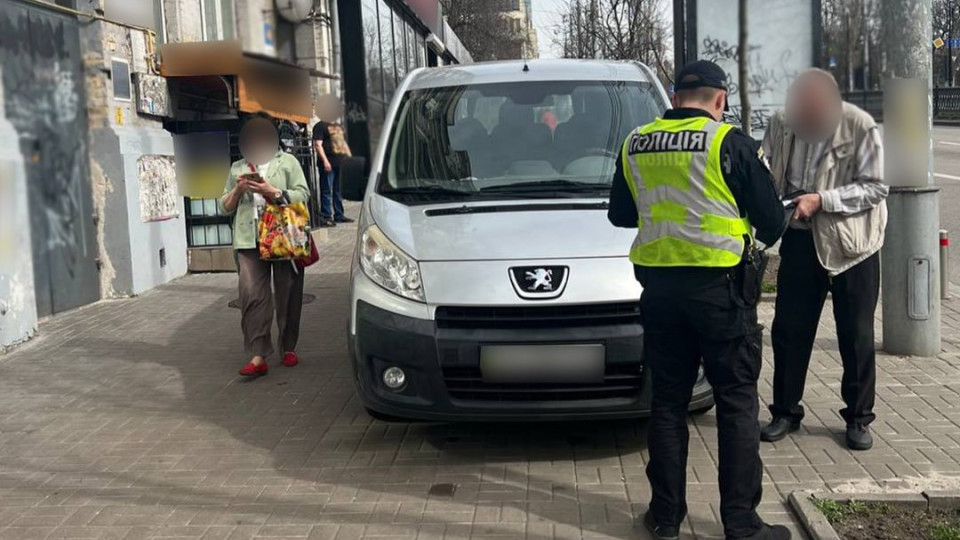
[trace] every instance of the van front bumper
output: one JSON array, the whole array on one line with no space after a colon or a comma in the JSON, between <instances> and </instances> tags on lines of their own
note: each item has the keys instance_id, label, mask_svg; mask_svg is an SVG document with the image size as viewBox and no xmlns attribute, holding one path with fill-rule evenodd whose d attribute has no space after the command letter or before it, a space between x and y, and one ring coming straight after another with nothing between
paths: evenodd
<instances>
[{"instance_id":1,"label":"van front bumper","mask_svg":"<svg viewBox=\"0 0 960 540\"><path fill-rule=\"evenodd\" d=\"M437 308L436 320L419 319L392 313L358 299L355 309L355 333L348 334L357 392L364 406L378 413L401 418L434 421L524 421L635 418L649 415L650 390L642 359L643 332L634 303L611 305L497 308ZM483 381L480 370L480 350L483 345L500 344L549 345L566 343L603 344L605 349L604 382L589 384L494 384ZM712 390L702 377L695 387L690 410L708 409L713 403ZM404 386L390 390L383 381L383 372L391 367L401 368L405 375Z\"/></svg>"}]
</instances>

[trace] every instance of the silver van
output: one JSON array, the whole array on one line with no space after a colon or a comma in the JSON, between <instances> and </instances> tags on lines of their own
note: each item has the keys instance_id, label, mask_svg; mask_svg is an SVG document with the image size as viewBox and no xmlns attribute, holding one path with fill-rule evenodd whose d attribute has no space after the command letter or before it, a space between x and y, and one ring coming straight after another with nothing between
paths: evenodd
<instances>
[{"instance_id":1,"label":"silver van","mask_svg":"<svg viewBox=\"0 0 960 540\"><path fill-rule=\"evenodd\" d=\"M621 143L631 130L662 114L670 101L650 68L636 63L598 61L540 60L480 64L416 70L405 78L391 103L375 157L368 163L352 159L341 169L344 197L363 201L351 280L351 310L348 338L359 398L374 417L450 421L473 420L550 420L637 417L649 413L649 379L644 369L639 304L641 291L627 254L636 233L612 227L607 220L609 192ZM701 373L689 408L702 412L713 406L712 392Z\"/></svg>"}]
</instances>

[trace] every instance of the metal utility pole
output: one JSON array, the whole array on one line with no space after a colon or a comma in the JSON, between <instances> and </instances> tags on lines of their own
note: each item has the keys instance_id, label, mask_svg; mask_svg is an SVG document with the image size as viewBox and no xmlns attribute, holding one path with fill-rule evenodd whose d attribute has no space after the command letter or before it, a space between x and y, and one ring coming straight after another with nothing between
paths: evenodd
<instances>
[{"instance_id":1,"label":"metal utility pole","mask_svg":"<svg viewBox=\"0 0 960 540\"><path fill-rule=\"evenodd\" d=\"M884 70L884 120L885 174L891 189L888 201L889 215L886 239L881 255L883 334L883 347L888 353L901 355L936 356L941 350L941 319L939 266L939 189L933 183L931 131L932 54L930 37L932 33L931 0L882 0L882 41L886 60Z\"/></svg>"},{"instance_id":2,"label":"metal utility pole","mask_svg":"<svg viewBox=\"0 0 960 540\"><path fill-rule=\"evenodd\" d=\"M953 86L953 36L950 36L950 39L947 40L947 86Z\"/></svg>"},{"instance_id":3,"label":"metal utility pole","mask_svg":"<svg viewBox=\"0 0 960 540\"><path fill-rule=\"evenodd\" d=\"M740 90L741 126L742 131L748 136L751 136L752 120L752 110L749 98L749 55L748 38L749 34L748 27L748 0L739 0L739 9L738 16L739 20L738 67L738 77Z\"/></svg>"},{"instance_id":4,"label":"metal utility pole","mask_svg":"<svg viewBox=\"0 0 960 540\"><path fill-rule=\"evenodd\" d=\"M686 63L685 42L686 44L686 32L685 9L684 0L673 0L674 49L674 70L673 77L676 82L676 75L679 71Z\"/></svg>"},{"instance_id":5,"label":"metal utility pole","mask_svg":"<svg viewBox=\"0 0 960 540\"><path fill-rule=\"evenodd\" d=\"M847 85L848 92L852 92L854 88L853 63L853 55L852 30L850 10L849 4L844 6L844 12L846 35L846 41Z\"/></svg>"}]
</instances>

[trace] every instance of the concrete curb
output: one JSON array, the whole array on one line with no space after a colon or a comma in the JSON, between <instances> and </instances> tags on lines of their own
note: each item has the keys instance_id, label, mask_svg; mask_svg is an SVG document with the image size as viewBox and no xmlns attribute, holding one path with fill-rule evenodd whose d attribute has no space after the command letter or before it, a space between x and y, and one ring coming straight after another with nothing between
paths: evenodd
<instances>
[{"instance_id":1,"label":"concrete curb","mask_svg":"<svg viewBox=\"0 0 960 540\"><path fill-rule=\"evenodd\" d=\"M928 501L928 509L956 509L960 508L960 491L934 491L930 492L924 492L923 495Z\"/></svg>"},{"instance_id":2,"label":"concrete curb","mask_svg":"<svg viewBox=\"0 0 960 540\"><path fill-rule=\"evenodd\" d=\"M788 499L790 506L796 514L808 536L813 540L842 540L827 519L813 504L812 499L816 497L816 493L807 491L795 491L790 494Z\"/></svg>"},{"instance_id":3,"label":"concrete curb","mask_svg":"<svg viewBox=\"0 0 960 540\"><path fill-rule=\"evenodd\" d=\"M796 491L789 494L788 501L811 540L842 540L838 534L826 518L813 503L814 499L832 500L844 503L855 501L866 503L887 503L919 511L960 509L960 491L935 491L919 493L882 493L842 494L808 491Z\"/></svg>"}]
</instances>

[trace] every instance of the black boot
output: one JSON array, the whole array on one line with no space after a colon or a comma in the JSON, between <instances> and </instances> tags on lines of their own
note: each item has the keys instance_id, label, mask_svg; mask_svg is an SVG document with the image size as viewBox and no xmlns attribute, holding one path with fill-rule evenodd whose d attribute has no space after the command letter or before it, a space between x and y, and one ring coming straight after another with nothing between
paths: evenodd
<instances>
[{"instance_id":1,"label":"black boot","mask_svg":"<svg viewBox=\"0 0 960 540\"><path fill-rule=\"evenodd\" d=\"M643 524L646 529L652 536L656 540L674 540L679 539L679 527L662 525L658 525L655 521L652 512L648 509L643 518Z\"/></svg>"},{"instance_id":2,"label":"black boot","mask_svg":"<svg viewBox=\"0 0 960 540\"><path fill-rule=\"evenodd\" d=\"M739 538L738 539L728 538L728 540L789 540L793 537L790 532L786 527L779 525L773 525L763 524L760 530L751 536Z\"/></svg>"},{"instance_id":3,"label":"black boot","mask_svg":"<svg viewBox=\"0 0 960 540\"><path fill-rule=\"evenodd\" d=\"M846 434L846 442L849 449L856 450L868 450L872 448L873 444L873 439L868 426L855 423L853 424L848 424Z\"/></svg>"},{"instance_id":4,"label":"black boot","mask_svg":"<svg viewBox=\"0 0 960 540\"><path fill-rule=\"evenodd\" d=\"M800 427L800 422L783 417L774 417L767 426L763 427L761 431L761 440L767 442L776 442L781 440L789 434L797 431Z\"/></svg>"}]
</instances>

